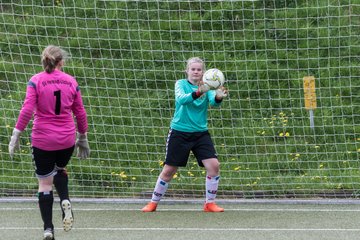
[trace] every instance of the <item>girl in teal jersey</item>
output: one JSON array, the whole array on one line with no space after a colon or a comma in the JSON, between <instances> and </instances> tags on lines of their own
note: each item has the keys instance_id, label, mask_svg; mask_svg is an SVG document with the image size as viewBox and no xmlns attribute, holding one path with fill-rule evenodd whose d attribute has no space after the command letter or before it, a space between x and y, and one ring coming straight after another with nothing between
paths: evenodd
<instances>
[{"instance_id":1,"label":"girl in teal jersey","mask_svg":"<svg viewBox=\"0 0 360 240\"><path fill-rule=\"evenodd\" d=\"M204 212L222 212L225 210L215 204L215 198L217 193L219 181L219 163L213 143L207 127L207 113L209 104L215 107L220 106L223 98L227 97L227 90L223 87L216 90L210 90L209 86L205 84L201 81L205 68L204 62L198 57L188 59L186 69L187 79L181 79L176 82L175 87L175 112L171 124L166 145L166 158L163 170L160 174L155 186L151 201L141 210L144 212L151 212L155 211L159 202L165 193L171 180L179 167L186 166L189 156L191 150L198 161L199 166L203 167L207 170L206 181L206 198L204 208Z\"/></svg>"}]
</instances>

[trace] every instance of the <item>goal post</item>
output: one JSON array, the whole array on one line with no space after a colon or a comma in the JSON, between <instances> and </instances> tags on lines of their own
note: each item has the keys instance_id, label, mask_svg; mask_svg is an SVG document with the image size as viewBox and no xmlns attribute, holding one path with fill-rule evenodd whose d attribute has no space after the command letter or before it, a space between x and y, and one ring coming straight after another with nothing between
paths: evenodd
<instances>
[{"instance_id":1,"label":"goal post","mask_svg":"<svg viewBox=\"0 0 360 240\"><path fill-rule=\"evenodd\" d=\"M0 196L33 196L37 188L32 161L30 137L31 122L21 137L21 151L11 160L8 153L8 143L25 95L26 85L31 76L42 70L40 56L42 49L51 44L64 48L71 55L63 70L77 78L88 115L91 158L83 161L73 157L68 167L71 196L76 197L132 198L149 197L164 163L166 139L174 109L174 85L176 80L183 78L187 58L198 56L204 60L207 68L219 68L225 75L229 96L219 109L210 109L208 125L221 163L221 178L218 195L222 199L252 198L357 197L360 186L359 158L360 150L360 102L359 98L360 70L358 65L360 26L360 4L354 0L320 0L314 1L292 0L281 1L243 0L221 1L118 1L114 0L92 1L40 1L23 0L19 1L1 1L0 6L0 147ZM187 167L181 168L172 181L166 198L200 198L204 196L205 170L199 167L191 154ZM310 126L304 83L305 76L312 76L316 94L316 110L313 117L314 125Z\"/></svg>"}]
</instances>

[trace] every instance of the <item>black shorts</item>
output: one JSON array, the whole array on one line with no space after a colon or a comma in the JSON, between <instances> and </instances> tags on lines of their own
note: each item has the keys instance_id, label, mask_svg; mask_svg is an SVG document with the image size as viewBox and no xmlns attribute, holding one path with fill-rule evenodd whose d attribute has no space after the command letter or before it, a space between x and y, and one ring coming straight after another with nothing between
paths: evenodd
<instances>
[{"instance_id":1,"label":"black shorts","mask_svg":"<svg viewBox=\"0 0 360 240\"><path fill-rule=\"evenodd\" d=\"M210 135L208 131L202 132L195 132L191 133L179 131L170 128L166 144L166 155L165 164L172 166L186 166L191 151L192 151L197 160L199 166L204 167L202 160L212 158L218 158Z\"/></svg>"},{"instance_id":2,"label":"black shorts","mask_svg":"<svg viewBox=\"0 0 360 240\"><path fill-rule=\"evenodd\" d=\"M68 163L72 155L75 146L66 149L51 151L47 151L34 147L32 147L32 151L33 159L35 163L35 170L37 177L41 178L55 175L58 169L65 168Z\"/></svg>"}]
</instances>

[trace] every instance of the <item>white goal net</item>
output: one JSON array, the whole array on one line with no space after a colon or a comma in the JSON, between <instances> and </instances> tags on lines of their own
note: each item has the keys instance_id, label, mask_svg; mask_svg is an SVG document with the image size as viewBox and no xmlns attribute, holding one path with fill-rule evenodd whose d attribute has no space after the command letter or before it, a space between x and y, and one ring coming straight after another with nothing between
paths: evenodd
<instances>
[{"instance_id":1,"label":"white goal net","mask_svg":"<svg viewBox=\"0 0 360 240\"><path fill-rule=\"evenodd\" d=\"M57 45L69 52L70 58L63 70L76 77L80 85L88 115L91 158L83 161L73 157L68 167L71 196L76 197L138 198L150 196L164 161L166 138L174 108L174 85L176 80L183 78L186 60L194 55L204 59L208 68L216 67L223 71L227 80L226 84L231 96L223 102L221 109L211 109L209 113L209 126L221 164L221 179L218 194L219 198L344 197L357 197L360 186L359 154L360 150L360 79L359 57L360 53L360 3L356 0L343 0L179 1L89 1L56 0L52 1L8 0L0 2L0 114L0 196L33 196L38 189L32 161L30 137L31 123L21 137L21 149L11 161L8 152L8 142L24 99L27 82L32 75L41 71L40 56L42 50L49 44ZM174 178L166 196L171 198L204 197L205 172L191 156L187 168L181 168Z\"/></svg>"}]
</instances>

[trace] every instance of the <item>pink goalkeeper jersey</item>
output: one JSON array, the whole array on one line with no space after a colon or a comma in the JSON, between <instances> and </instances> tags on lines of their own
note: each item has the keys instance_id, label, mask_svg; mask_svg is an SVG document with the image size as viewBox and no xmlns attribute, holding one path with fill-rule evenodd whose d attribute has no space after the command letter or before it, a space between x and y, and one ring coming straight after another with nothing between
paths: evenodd
<instances>
[{"instance_id":1,"label":"pink goalkeeper jersey","mask_svg":"<svg viewBox=\"0 0 360 240\"><path fill-rule=\"evenodd\" d=\"M69 148L75 144L75 138L76 128L72 113L75 115L79 133L86 133L88 126L86 112L84 108L81 95L78 84L73 77L59 70L55 70L51 73L42 72L33 76L28 83L25 100L15 127L20 131L24 130L34 114L34 118L31 139L33 146L46 151L59 150Z\"/></svg>"}]
</instances>

